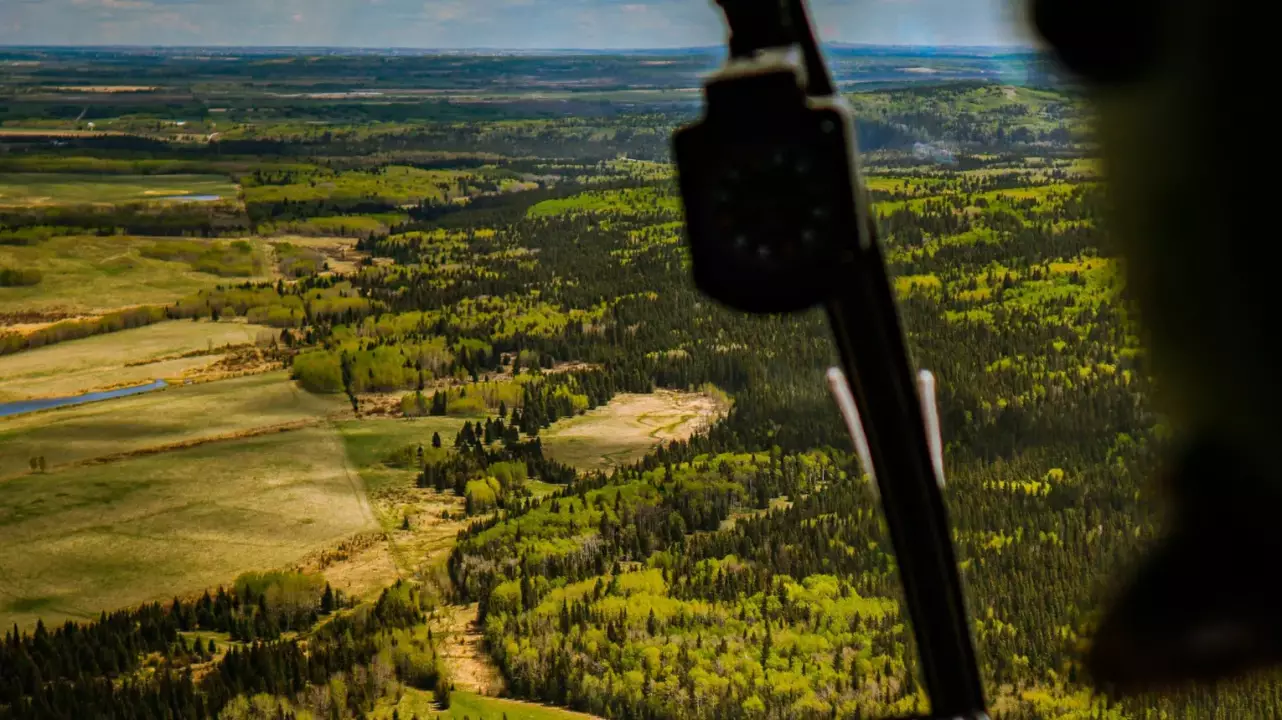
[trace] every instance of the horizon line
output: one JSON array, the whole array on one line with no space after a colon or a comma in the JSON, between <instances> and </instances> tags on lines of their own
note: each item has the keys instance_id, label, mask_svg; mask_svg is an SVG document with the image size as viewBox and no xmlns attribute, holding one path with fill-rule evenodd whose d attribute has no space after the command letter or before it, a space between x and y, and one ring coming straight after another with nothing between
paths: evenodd
<instances>
[{"instance_id":1,"label":"horizon line","mask_svg":"<svg viewBox=\"0 0 1282 720\"><path fill-rule=\"evenodd\" d=\"M410 51L423 52L589 52L603 53L620 52L726 51L723 45L642 46L628 47L528 47L474 46L441 47L338 45L301 45L297 44L247 45L221 44L200 45L166 44L0 44L0 50L83 49L211 50L257 50L261 49L288 50ZM1042 49L1033 44L974 44L864 43L840 41L828 41L819 43L823 46L876 49L933 49L992 50L1037 52Z\"/></svg>"}]
</instances>

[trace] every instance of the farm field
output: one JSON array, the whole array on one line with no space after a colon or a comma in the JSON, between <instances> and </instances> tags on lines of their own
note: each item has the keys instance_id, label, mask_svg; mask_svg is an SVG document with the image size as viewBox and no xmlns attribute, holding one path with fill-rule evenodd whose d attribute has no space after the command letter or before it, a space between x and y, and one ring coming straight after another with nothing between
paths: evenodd
<instances>
[{"instance_id":1,"label":"farm field","mask_svg":"<svg viewBox=\"0 0 1282 720\"><path fill-rule=\"evenodd\" d=\"M0 287L0 315L90 315L136 305L167 304L203 289L211 288L229 280L211 273L198 271L182 260L147 257L144 253L157 244L158 239L115 235L103 237L77 234L50 238L34 245L0 245L0 267L29 268L40 272L43 276L39 284L22 287ZM264 251L261 241L253 240L260 253Z\"/></svg>"},{"instance_id":2,"label":"farm field","mask_svg":"<svg viewBox=\"0 0 1282 720\"><path fill-rule=\"evenodd\" d=\"M58 173L0 173L0 206L36 206L90 204L115 204L135 202L173 202L177 198L215 198L221 201L237 200L238 186L226 177L211 175L105 175Z\"/></svg>"},{"instance_id":3,"label":"farm field","mask_svg":"<svg viewBox=\"0 0 1282 720\"><path fill-rule=\"evenodd\" d=\"M222 442L100 465L0 481L0 543L6 550L0 560L0 622L27 627L39 617L56 622L63 618L91 619L105 608L117 608L194 592L231 581L243 571L275 569L348 535L376 527L357 475L348 471L340 437L326 425L296 431Z\"/></svg>"},{"instance_id":4,"label":"farm field","mask_svg":"<svg viewBox=\"0 0 1282 720\"><path fill-rule=\"evenodd\" d=\"M32 457L44 457L49 470L85 463L94 459L251 433L259 429L319 424L330 414L344 410L342 399L300 392L282 371L193 385L174 387L132 397L0 419L0 484L5 478L30 472L29 462ZM79 472L80 468L69 468L69 472Z\"/></svg>"},{"instance_id":5,"label":"farm field","mask_svg":"<svg viewBox=\"0 0 1282 720\"><path fill-rule=\"evenodd\" d=\"M0 402L34 398L71 396L96 390L149 382L158 379L180 379L186 371L207 366L220 358L219 348L255 343L260 333L279 333L267 327L235 322L216 322L166 321L152 325L60 343L20 353L0 356ZM191 357L180 357L192 353L200 353Z\"/></svg>"}]
</instances>

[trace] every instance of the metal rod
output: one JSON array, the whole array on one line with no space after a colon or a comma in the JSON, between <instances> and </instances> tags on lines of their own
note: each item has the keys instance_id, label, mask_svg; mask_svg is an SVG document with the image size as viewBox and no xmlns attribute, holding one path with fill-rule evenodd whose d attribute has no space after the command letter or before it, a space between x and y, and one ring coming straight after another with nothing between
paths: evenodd
<instances>
[{"instance_id":1,"label":"metal rod","mask_svg":"<svg viewBox=\"0 0 1282 720\"><path fill-rule=\"evenodd\" d=\"M985 700L968 624L963 595L942 492L939 486L917 388L879 243L874 241L859 251L860 256L851 264L851 280L827 302L826 308L848 381L862 418L920 656L924 680L935 716L967 715L984 711Z\"/></svg>"}]
</instances>

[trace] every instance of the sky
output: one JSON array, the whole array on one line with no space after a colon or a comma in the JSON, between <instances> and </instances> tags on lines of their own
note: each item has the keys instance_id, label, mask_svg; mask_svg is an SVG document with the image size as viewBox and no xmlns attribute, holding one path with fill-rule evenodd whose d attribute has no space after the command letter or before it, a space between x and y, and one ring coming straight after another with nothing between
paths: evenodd
<instances>
[{"instance_id":1,"label":"sky","mask_svg":"<svg viewBox=\"0 0 1282 720\"><path fill-rule=\"evenodd\" d=\"M385 47L411 48L602 49L686 47L720 44L725 39L720 14L711 0L0 0L0 45L151 45ZM900 45L1012 45L1029 43L1020 18L1021 0L810 0L816 25L824 41Z\"/></svg>"}]
</instances>

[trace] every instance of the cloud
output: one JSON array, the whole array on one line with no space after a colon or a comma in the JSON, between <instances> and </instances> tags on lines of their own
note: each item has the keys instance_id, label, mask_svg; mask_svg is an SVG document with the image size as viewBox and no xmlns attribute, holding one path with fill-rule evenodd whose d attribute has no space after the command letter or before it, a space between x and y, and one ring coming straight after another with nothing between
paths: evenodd
<instances>
[{"instance_id":1,"label":"cloud","mask_svg":"<svg viewBox=\"0 0 1282 720\"><path fill-rule=\"evenodd\" d=\"M71 0L73 5L83 7L98 7L110 10L134 10L152 8L152 3L142 0Z\"/></svg>"}]
</instances>

